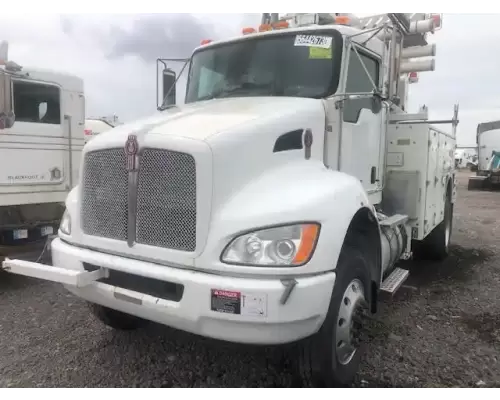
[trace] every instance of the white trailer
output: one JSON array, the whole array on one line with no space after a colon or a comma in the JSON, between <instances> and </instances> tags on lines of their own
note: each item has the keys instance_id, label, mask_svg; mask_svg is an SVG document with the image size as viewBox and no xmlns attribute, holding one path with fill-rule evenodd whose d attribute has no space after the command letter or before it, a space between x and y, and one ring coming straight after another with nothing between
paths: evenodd
<instances>
[{"instance_id":1,"label":"white trailer","mask_svg":"<svg viewBox=\"0 0 500 400\"><path fill-rule=\"evenodd\" d=\"M4 118L4 122L0 124L0 259L19 253L31 257L31 250L40 251L38 244L43 244L48 236L56 233L65 208L64 203L69 192L76 184L79 178L80 157L84 143L83 127L84 121L84 97L82 80L76 77L52 71L21 67L7 59L7 44L3 41L0 59L3 92L1 97L0 104L8 104L15 115L15 120Z\"/></svg>"},{"instance_id":2,"label":"white trailer","mask_svg":"<svg viewBox=\"0 0 500 400\"><path fill-rule=\"evenodd\" d=\"M435 54L435 46L427 46L425 35L441 25L440 16L424 14L388 14L362 19L343 14L297 14L280 18L265 13L260 29L243 29L243 36L217 42L204 42L190 57L185 105L175 106L171 88L163 92L165 101L158 115L115 128L95 138L85 146L79 184L68 196L58 238L52 242L53 267L16 260L6 260L2 267L9 272L63 283L68 290L91 303L93 311L106 324L118 329L132 329L149 320L201 335L234 342L266 345L295 343L297 368L306 383L329 386L350 384L359 366L366 313L375 312L381 292L394 293L410 274L398 261L414 256L441 260L448 256L456 189L454 155L458 107L451 121L434 121L453 125L451 134L435 128L424 106L416 115L406 112L408 83L416 81L415 73L434 70L434 60L415 60ZM171 82L172 69L163 76Z\"/></svg>"},{"instance_id":3,"label":"white trailer","mask_svg":"<svg viewBox=\"0 0 500 400\"><path fill-rule=\"evenodd\" d=\"M476 138L478 155L478 166L476 175L469 178L468 190L483 189L487 189L500 185L500 120L495 121L483 122L478 125Z\"/></svg>"}]
</instances>

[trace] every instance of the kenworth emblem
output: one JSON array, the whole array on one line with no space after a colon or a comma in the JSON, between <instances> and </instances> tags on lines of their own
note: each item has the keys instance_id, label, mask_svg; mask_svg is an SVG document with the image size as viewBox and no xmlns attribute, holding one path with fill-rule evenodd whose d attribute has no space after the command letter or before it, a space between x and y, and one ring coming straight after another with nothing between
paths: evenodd
<instances>
[{"instance_id":1,"label":"kenworth emblem","mask_svg":"<svg viewBox=\"0 0 500 400\"><path fill-rule=\"evenodd\" d=\"M130 134L126 142L124 150L126 155L126 168L128 172L128 216L127 239L128 246L132 247L135 241L136 229L136 225L137 189L137 156L139 148L137 137L136 135Z\"/></svg>"},{"instance_id":2,"label":"kenworth emblem","mask_svg":"<svg viewBox=\"0 0 500 400\"><path fill-rule=\"evenodd\" d=\"M138 151L138 145L137 136L135 135L129 135L125 145L125 151L127 158L127 171L132 171L136 170L137 159L136 158Z\"/></svg>"}]
</instances>

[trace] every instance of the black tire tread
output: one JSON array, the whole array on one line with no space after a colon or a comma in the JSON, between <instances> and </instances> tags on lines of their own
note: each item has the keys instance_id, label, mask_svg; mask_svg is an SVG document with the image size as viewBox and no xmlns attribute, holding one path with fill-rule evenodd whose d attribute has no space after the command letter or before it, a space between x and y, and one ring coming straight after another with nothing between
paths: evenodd
<instances>
[{"instance_id":1,"label":"black tire tread","mask_svg":"<svg viewBox=\"0 0 500 400\"><path fill-rule=\"evenodd\" d=\"M332 323L336 325L336 319L338 305L334 304L335 299L339 292L343 292L348 283L341 283L343 278L343 274L350 273L348 261L353 258L358 257L364 258L359 249L348 245L344 245L339 260L337 270L337 276L332 294L329 310L322 327L316 334L301 341L296 344L296 354L295 361L298 365L295 367L302 385L308 387L345 387L350 385L352 380L350 371L347 373L348 377L342 377L342 371L337 371L336 377L334 371L325 377L325 370L328 369L330 364L328 358L325 359L325 347L321 343L327 343L332 341L330 329ZM365 297L369 302L370 296L371 285L369 281L369 276L368 263L363 274L366 275L362 278L365 288ZM359 363L359 356L360 352L355 357L355 363ZM343 287L338 290L337 286L340 283ZM353 368L357 371L357 365Z\"/></svg>"}]
</instances>

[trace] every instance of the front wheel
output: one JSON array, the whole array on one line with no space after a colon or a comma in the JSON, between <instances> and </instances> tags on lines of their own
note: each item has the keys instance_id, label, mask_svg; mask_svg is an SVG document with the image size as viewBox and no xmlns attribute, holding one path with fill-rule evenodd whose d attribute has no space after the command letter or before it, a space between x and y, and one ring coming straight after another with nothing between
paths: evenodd
<instances>
[{"instance_id":1,"label":"front wheel","mask_svg":"<svg viewBox=\"0 0 500 400\"><path fill-rule=\"evenodd\" d=\"M358 249L346 247L341 254L336 272L337 276L326 318L319 332L301 342L298 347L297 365L301 380L306 386L321 387L341 387L350 385L354 380L358 370L362 353L362 340L364 329L364 316L367 312L370 288L369 265L363 254Z\"/></svg>"}]
</instances>

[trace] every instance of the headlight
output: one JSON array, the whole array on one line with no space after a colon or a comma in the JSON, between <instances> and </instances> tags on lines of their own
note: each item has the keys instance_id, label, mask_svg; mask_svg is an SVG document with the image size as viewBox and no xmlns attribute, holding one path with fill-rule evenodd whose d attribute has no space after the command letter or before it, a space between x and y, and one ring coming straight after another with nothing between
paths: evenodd
<instances>
[{"instance_id":1,"label":"headlight","mask_svg":"<svg viewBox=\"0 0 500 400\"><path fill-rule=\"evenodd\" d=\"M222 262L226 263L255 266L299 266L308 262L312 256L318 239L320 228L319 224L297 224L295 225L283 226L256 231L242 235L236 238L227 246L222 255Z\"/></svg>"},{"instance_id":2,"label":"headlight","mask_svg":"<svg viewBox=\"0 0 500 400\"><path fill-rule=\"evenodd\" d=\"M59 228L63 234L70 235L71 233L71 218L69 213L66 209L61 220L60 226Z\"/></svg>"}]
</instances>

